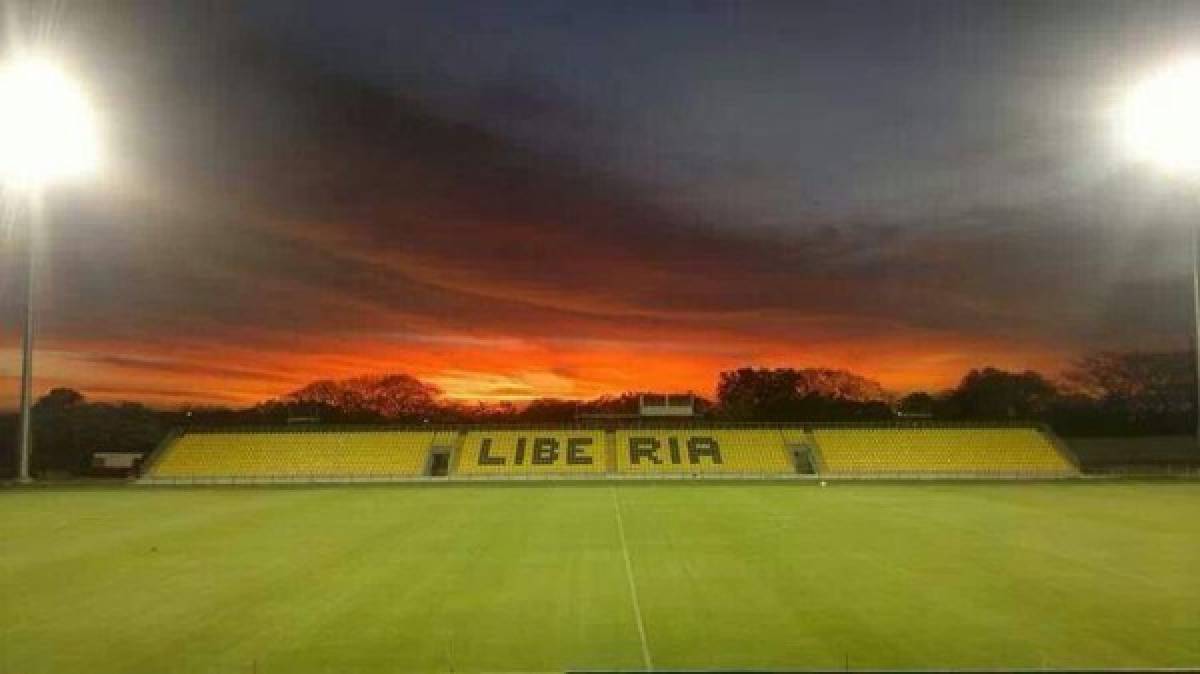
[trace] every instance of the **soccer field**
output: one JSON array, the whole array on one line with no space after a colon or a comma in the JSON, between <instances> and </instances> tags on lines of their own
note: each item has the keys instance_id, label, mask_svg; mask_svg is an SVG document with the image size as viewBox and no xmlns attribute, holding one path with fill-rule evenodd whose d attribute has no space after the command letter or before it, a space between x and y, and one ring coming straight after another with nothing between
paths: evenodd
<instances>
[{"instance_id":1,"label":"soccer field","mask_svg":"<svg viewBox=\"0 0 1200 674\"><path fill-rule=\"evenodd\" d=\"M1160 667L1200 665L1200 483L935 484L577 484L248 488L101 488L0 490L0 672L252 672L263 673L689 668Z\"/></svg>"}]
</instances>

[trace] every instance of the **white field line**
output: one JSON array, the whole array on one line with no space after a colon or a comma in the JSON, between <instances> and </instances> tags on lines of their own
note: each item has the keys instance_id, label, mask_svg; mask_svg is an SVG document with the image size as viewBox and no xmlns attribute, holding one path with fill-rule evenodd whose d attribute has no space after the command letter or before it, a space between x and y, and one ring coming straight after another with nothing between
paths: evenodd
<instances>
[{"instance_id":1,"label":"white field line","mask_svg":"<svg viewBox=\"0 0 1200 674\"><path fill-rule=\"evenodd\" d=\"M634 613L637 630L639 635L641 648L645 668L648 672L653 670L653 665L648 645L636 584L634 577L624 529L622 514L616 488L612 487L611 491L618 530Z\"/></svg>"}]
</instances>

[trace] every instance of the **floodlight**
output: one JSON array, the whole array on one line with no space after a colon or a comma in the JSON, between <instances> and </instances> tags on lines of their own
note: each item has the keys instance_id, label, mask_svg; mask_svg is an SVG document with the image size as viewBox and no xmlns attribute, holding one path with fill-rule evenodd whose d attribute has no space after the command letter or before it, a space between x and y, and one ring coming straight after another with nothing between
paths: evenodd
<instances>
[{"instance_id":1,"label":"floodlight","mask_svg":"<svg viewBox=\"0 0 1200 674\"><path fill-rule=\"evenodd\" d=\"M52 181L80 176L94 170L98 162L98 145L94 115L81 88L58 68L48 61L24 57L0 69L0 179L12 184L37 187Z\"/></svg>"},{"instance_id":2,"label":"floodlight","mask_svg":"<svg viewBox=\"0 0 1200 674\"><path fill-rule=\"evenodd\" d=\"M1200 176L1200 58L1191 58L1179 61L1161 70L1135 86L1118 108L1116 119L1121 139L1133 157L1155 164L1172 173L1182 173Z\"/></svg>"}]
</instances>

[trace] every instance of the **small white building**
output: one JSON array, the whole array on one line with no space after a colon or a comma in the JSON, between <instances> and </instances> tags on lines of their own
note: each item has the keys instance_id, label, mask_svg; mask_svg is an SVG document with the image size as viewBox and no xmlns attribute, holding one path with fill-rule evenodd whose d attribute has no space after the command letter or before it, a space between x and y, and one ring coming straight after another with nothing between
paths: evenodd
<instances>
[{"instance_id":1,"label":"small white building","mask_svg":"<svg viewBox=\"0 0 1200 674\"><path fill-rule=\"evenodd\" d=\"M97 451L92 454L92 470L93 474L112 475L132 475L136 473L144 457L144 453L136 452L119 452Z\"/></svg>"},{"instance_id":2,"label":"small white building","mask_svg":"<svg viewBox=\"0 0 1200 674\"><path fill-rule=\"evenodd\" d=\"M695 417L695 394L688 393L686 394L643 394L639 396L639 415L645 417Z\"/></svg>"}]
</instances>

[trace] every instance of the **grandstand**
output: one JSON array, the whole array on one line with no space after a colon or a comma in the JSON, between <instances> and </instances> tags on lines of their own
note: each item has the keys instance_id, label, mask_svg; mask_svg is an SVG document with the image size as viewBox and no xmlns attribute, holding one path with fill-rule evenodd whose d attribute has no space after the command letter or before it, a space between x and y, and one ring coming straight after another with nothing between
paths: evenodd
<instances>
[{"instance_id":1,"label":"grandstand","mask_svg":"<svg viewBox=\"0 0 1200 674\"><path fill-rule=\"evenodd\" d=\"M148 461L143 482L300 481L338 481L407 480L441 477L463 480L486 479L755 477L774 478L818 477L1060 477L1079 473L1073 459L1047 430L1036 426L994 426L765 424L751 425L690 423L612 426L499 428L465 426L415 430L365 427L294 429L190 430L172 435Z\"/></svg>"},{"instance_id":2,"label":"grandstand","mask_svg":"<svg viewBox=\"0 0 1200 674\"><path fill-rule=\"evenodd\" d=\"M369 478L410 477L425 474L431 452L440 436L435 432L371 430L340 431L307 430L274 432L186 432L169 441L169 447L150 468L150 475L161 478L323 478L352 477Z\"/></svg>"},{"instance_id":3,"label":"grandstand","mask_svg":"<svg viewBox=\"0 0 1200 674\"><path fill-rule=\"evenodd\" d=\"M813 429L811 436L819 448L824 470L827 474L870 475L954 475L1041 475L1070 474L1075 472L1074 466L1046 432L1036 428L900 428L845 427Z\"/></svg>"}]
</instances>

